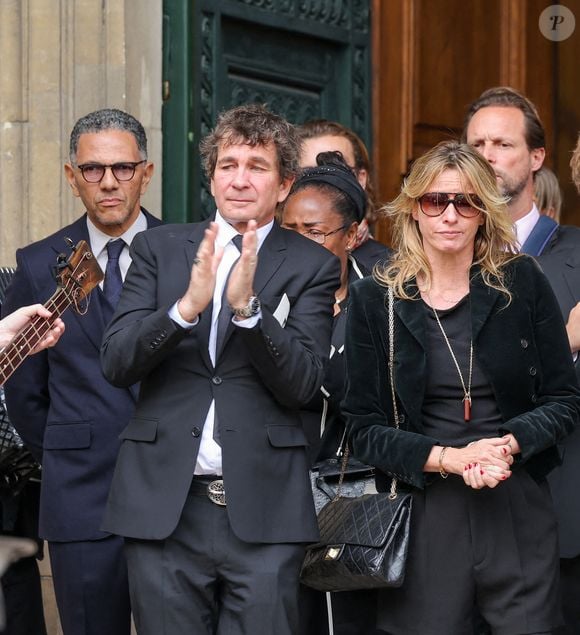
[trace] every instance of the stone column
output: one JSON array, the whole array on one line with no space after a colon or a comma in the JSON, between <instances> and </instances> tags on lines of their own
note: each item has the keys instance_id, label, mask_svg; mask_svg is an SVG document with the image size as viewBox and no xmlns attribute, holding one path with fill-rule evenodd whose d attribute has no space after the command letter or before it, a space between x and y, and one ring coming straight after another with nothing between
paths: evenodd
<instances>
[{"instance_id":1,"label":"stone column","mask_svg":"<svg viewBox=\"0 0 580 635\"><path fill-rule=\"evenodd\" d=\"M28 15L28 3L24 0L3 0L0 4L0 265L12 263L14 247L23 243L27 234L26 229L29 225L27 179L27 166L28 162L27 143L28 129L27 125L28 113L28 106L26 86L26 77L28 45L27 21Z\"/></svg>"}]
</instances>

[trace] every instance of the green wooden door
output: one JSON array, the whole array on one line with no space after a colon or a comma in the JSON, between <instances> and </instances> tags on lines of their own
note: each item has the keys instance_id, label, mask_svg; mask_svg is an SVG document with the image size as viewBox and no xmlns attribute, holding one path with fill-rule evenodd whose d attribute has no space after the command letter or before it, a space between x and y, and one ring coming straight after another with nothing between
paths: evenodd
<instances>
[{"instance_id":1,"label":"green wooden door","mask_svg":"<svg viewBox=\"0 0 580 635\"><path fill-rule=\"evenodd\" d=\"M218 113L234 105L251 102L265 103L293 123L300 123L313 118L326 118L336 120L354 129L366 142L370 143L370 13L368 0L164 0L163 211L163 218L171 223L204 219L213 212L213 201L201 169L197 148L200 140L213 126Z\"/></svg>"}]
</instances>

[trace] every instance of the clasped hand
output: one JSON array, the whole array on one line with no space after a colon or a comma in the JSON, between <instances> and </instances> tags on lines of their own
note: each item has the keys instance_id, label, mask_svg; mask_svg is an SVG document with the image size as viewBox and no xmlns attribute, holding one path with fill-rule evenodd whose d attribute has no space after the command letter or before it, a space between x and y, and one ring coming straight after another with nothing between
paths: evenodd
<instances>
[{"instance_id":1,"label":"clasped hand","mask_svg":"<svg viewBox=\"0 0 580 635\"><path fill-rule=\"evenodd\" d=\"M192 323L202 311L206 309L213 298L215 288L217 271L223 255L223 248L217 245L218 225L212 222L205 231L205 235L198 249L194 263L191 270L190 280L187 290L179 301L177 307L182 319ZM258 259L257 254L257 238L256 229L257 225L255 221L248 221L246 230L243 235L242 250L241 256L233 267L229 276L226 297L229 304L234 307L242 307L247 305L253 293L253 282Z\"/></svg>"},{"instance_id":2,"label":"clasped hand","mask_svg":"<svg viewBox=\"0 0 580 635\"><path fill-rule=\"evenodd\" d=\"M462 476L466 485L475 489L486 487L494 488L501 482L511 477L511 467L514 461L514 455L520 452L519 445L512 433L499 438L486 438L470 444L464 448L458 449L460 465L463 465Z\"/></svg>"}]
</instances>

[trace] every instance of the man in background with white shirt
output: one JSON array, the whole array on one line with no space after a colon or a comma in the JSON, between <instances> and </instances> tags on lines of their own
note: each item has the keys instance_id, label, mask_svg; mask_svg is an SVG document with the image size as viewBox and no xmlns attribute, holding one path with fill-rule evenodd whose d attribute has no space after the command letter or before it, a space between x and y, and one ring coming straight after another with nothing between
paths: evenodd
<instances>
[{"instance_id":1,"label":"man in background with white shirt","mask_svg":"<svg viewBox=\"0 0 580 635\"><path fill-rule=\"evenodd\" d=\"M500 191L509 199L508 208L513 221L521 251L535 256L549 279L559 303L567 328L572 353L575 357L577 372L580 376L580 364L578 360L580 312L571 310L580 302L580 228L559 225L547 216L541 216L533 200L534 190L533 175L542 166L545 156L545 132L535 105L527 98L510 87L497 87L486 90L468 109L464 126L463 139L487 159L495 171ZM562 466L552 471L548 478L552 491L558 522L561 562L561 587L566 627L557 631L558 635L577 634L580 623L580 502L580 488L578 484L580 469L580 430L566 438L561 449L563 460ZM522 348L527 345L522 339Z\"/></svg>"},{"instance_id":2,"label":"man in background with white shirt","mask_svg":"<svg viewBox=\"0 0 580 635\"><path fill-rule=\"evenodd\" d=\"M77 120L70 138L70 162L65 165L65 175L74 196L79 197L87 211L81 218L52 235L17 251L17 270L2 308L6 314L24 305L45 302L56 289L52 269L59 253L69 251L65 238L87 241L105 274L105 281L90 294L84 316L70 310L66 315L66 331L55 346L26 360L4 387L10 419L35 458L42 464L39 535L48 541L56 598L64 635L130 635L130 608L126 564L120 538L100 530L121 434L134 411L137 387L115 388L102 375L99 352L102 335L118 301L124 277L131 262L129 246L137 233L161 223L139 205L153 173L153 164L147 160L147 139L142 125L132 116L117 109L102 109Z\"/></svg>"}]
</instances>

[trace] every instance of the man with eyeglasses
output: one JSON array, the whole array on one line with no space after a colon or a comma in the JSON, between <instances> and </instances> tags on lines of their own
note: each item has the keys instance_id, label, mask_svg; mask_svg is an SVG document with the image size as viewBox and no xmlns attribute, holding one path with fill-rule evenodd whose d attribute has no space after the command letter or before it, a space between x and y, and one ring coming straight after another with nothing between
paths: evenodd
<instances>
[{"instance_id":1,"label":"man with eyeglasses","mask_svg":"<svg viewBox=\"0 0 580 635\"><path fill-rule=\"evenodd\" d=\"M91 633L130 635L130 607L126 566L121 539L100 529L119 444L118 438L134 411L138 387L117 388L108 383L101 370L99 351L103 332L112 315L131 261L129 246L137 233L161 223L139 205L152 177L154 166L147 158L147 140L142 124L130 115L117 109L102 109L77 120L70 137L70 160L63 169L74 196L79 197L87 211L81 218L47 238L17 251L18 268L2 309L7 312L27 304L43 302L54 292L55 282L51 271L58 253L68 250L64 238L87 241L105 274L104 282L90 293L86 315L67 313L65 334L54 347L25 361L6 386L6 400L13 424L42 467L39 535L48 541L56 598L64 635L87 635Z\"/></svg>"},{"instance_id":2,"label":"man with eyeglasses","mask_svg":"<svg viewBox=\"0 0 580 635\"><path fill-rule=\"evenodd\" d=\"M546 216L541 216L534 201L533 175L542 166L545 155L545 132L536 107L528 98L510 87L497 87L486 90L468 108L463 134L464 139L487 159L495 171L500 191L509 199L508 208L522 252L535 256L548 278L559 303L567 328L571 351L575 358L577 374L580 378L580 363L577 358L580 347L580 312L571 310L580 302L580 228L560 225ZM567 626L557 631L558 635L577 633L580 622L580 514L580 489L577 484L580 462L580 430L567 437L562 447L563 463L549 474L549 480L557 516L560 545L561 582L564 616Z\"/></svg>"}]
</instances>

